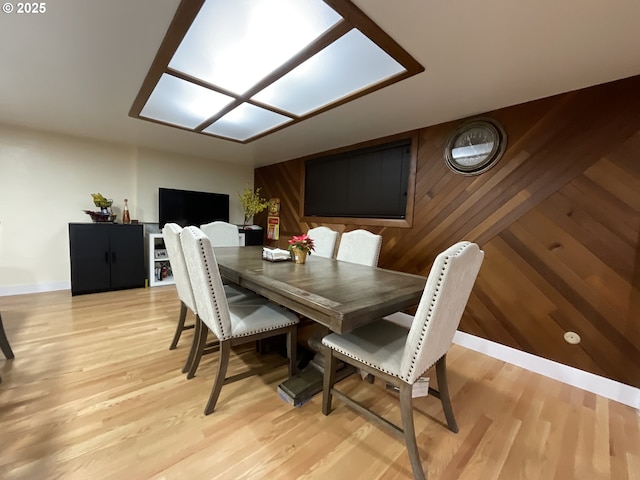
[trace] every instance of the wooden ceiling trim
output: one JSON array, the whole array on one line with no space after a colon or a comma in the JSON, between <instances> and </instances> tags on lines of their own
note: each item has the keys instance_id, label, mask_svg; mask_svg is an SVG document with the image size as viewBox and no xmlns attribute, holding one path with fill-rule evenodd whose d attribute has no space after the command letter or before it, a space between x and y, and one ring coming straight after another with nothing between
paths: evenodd
<instances>
[{"instance_id":1,"label":"wooden ceiling trim","mask_svg":"<svg viewBox=\"0 0 640 480\"><path fill-rule=\"evenodd\" d=\"M324 2L340 14L343 18L295 55L267 75L248 90L240 94L236 94L222 88L194 78L185 72L180 72L170 68L169 64L184 37L204 4L206 0L182 0L179 5L157 53L129 112L129 116L221 139L243 144L249 143L366 95L403 80L424 71L424 67L393 39L369 18L361 10L348 0L334 0ZM358 30L389 55L406 70L359 89L303 114L298 115L251 99L256 94L280 79L355 28ZM230 105L204 120L194 128L178 127L172 123L140 116L141 112L154 90L161 77L167 72L178 78L215 91L227 94L236 100ZM273 127L245 139L227 137L203 131L240 104L245 102L287 117L292 120Z\"/></svg>"},{"instance_id":2,"label":"wooden ceiling trim","mask_svg":"<svg viewBox=\"0 0 640 480\"><path fill-rule=\"evenodd\" d=\"M139 92L135 99L129 112L129 116L138 118L147 101L178 47L184 36L193 22L205 1L206 0L181 0L176 12L156 54Z\"/></svg>"}]
</instances>

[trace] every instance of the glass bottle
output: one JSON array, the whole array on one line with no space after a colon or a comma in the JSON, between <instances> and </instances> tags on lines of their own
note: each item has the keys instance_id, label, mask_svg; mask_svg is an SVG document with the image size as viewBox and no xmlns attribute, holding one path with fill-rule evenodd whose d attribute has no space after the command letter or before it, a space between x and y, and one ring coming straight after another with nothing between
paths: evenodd
<instances>
[{"instance_id":1,"label":"glass bottle","mask_svg":"<svg viewBox=\"0 0 640 480\"><path fill-rule=\"evenodd\" d=\"M128 199L124 199L124 204L123 215L122 220L123 224L130 224L131 222L130 215L128 207Z\"/></svg>"}]
</instances>

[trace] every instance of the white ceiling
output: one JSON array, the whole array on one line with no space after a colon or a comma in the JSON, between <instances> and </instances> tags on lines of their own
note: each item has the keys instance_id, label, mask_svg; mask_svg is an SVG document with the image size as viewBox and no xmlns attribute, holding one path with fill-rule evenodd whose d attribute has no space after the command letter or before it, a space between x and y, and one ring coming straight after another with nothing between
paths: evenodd
<instances>
[{"instance_id":1,"label":"white ceiling","mask_svg":"<svg viewBox=\"0 0 640 480\"><path fill-rule=\"evenodd\" d=\"M432 125L547 96L640 74L640 0L395 0L357 0L353 1L425 67L425 72L246 145L178 130L129 117L128 113L180 0L49 0L44 14L0 13L0 123L129 144L198 156L208 159L261 166L396 133Z\"/></svg>"}]
</instances>

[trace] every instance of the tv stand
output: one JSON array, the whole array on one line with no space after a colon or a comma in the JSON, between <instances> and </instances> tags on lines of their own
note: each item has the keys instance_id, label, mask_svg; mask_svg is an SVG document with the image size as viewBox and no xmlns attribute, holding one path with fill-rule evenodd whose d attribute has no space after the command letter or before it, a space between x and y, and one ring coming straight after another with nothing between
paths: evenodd
<instances>
[{"instance_id":1,"label":"tv stand","mask_svg":"<svg viewBox=\"0 0 640 480\"><path fill-rule=\"evenodd\" d=\"M259 246L263 245L263 232L264 232L262 228L256 229L251 228L247 229L242 226L243 225L238 225L239 234L240 238L240 246Z\"/></svg>"},{"instance_id":2,"label":"tv stand","mask_svg":"<svg viewBox=\"0 0 640 480\"><path fill-rule=\"evenodd\" d=\"M169 260L162 233L149 233L147 242L147 271L149 286L153 287L167 285L174 285L174 281ZM263 229L245 229L242 225L238 225L239 240L241 246L248 246L263 245ZM166 276L163 276L163 267L165 267Z\"/></svg>"},{"instance_id":3,"label":"tv stand","mask_svg":"<svg viewBox=\"0 0 640 480\"><path fill-rule=\"evenodd\" d=\"M148 270L149 286L152 287L166 285L172 285L175 283L172 273L167 251L164 242L162 233L150 233L148 236Z\"/></svg>"}]
</instances>

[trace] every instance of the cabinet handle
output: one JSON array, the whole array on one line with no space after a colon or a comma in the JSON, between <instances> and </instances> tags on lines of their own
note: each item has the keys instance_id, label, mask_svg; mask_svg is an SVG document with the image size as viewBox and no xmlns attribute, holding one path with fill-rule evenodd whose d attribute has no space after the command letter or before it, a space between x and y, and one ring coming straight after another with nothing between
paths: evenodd
<instances>
[{"instance_id":1,"label":"cabinet handle","mask_svg":"<svg viewBox=\"0 0 640 480\"><path fill-rule=\"evenodd\" d=\"M105 253L105 262L108 263L109 263L109 253L107 250Z\"/></svg>"}]
</instances>

